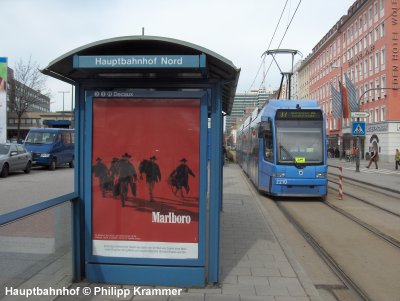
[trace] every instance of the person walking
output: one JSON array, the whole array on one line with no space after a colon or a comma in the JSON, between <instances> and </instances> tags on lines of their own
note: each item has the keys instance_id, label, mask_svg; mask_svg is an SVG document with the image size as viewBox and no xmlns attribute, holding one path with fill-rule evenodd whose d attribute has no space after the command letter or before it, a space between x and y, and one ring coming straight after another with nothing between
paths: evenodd
<instances>
[{"instance_id":1,"label":"person walking","mask_svg":"<svg viewBox=\"0 0 400 301\"><path fill-rule=\"evenodd\" d=\"M398 170L398 166L400 165L400 154L399 149L396 149L395 158L395 169Z\"/></svg>"},{"instance_id":2,"label":"person walking","mask_svg":"<svg viewBox=\"0 0 400 301\"><path fill-rule=\"evenodd\" d=\"M114 157L112 160L109 172L112 179L113 185L113 190L112 188L113 196L116 197L120 194L119 193L120 190L118 177L119 175L119 159Z\"/></svg>"},{"instance_id":3,"label":"person walking","mask_svg":"<svg viewBox=\"0 0 400 301\"><path fill-rule=\"evenodd\" d=\"M127 153L123 154L121 159L119 162L119 178L120 194L123 208L125 206L125 202L127 199L127 194L128 186L130 186L133 197L137 196L136 195L136 188L137 174L134 165L128 160L132 157Z\"/></svg>"},{"instance_id":4,"label":"person walking","mask_svg":"<svg viewBox=\"0 0 400 301\"><path fill-rule=\"evenodd\" d=\"M183 197L183 193L182 188L185 188L186 194L188 194L190 190L188 178L189 175L193 176L191 177L196 177L195 176L191 169L186 164L187 160L184 158L180 160L181 164L170 174L168 182L175 187L174 193L175 195L179 191L181 196Z\"/></svg>"},{"instance_id":5,"label":"person walking","mask_svg":"<svg viewBox=\"0 0 400 301\"><path fill-rule=\"evenodd\" d=\"M378 165L377 163L379 159L378 151L375 149L370 159L369 164L365 167L369 169L369 168L373 161L377 170L378 169Z\"/></svg>"},{"instance_id":6,"label":"person walking","mask_svg":"<svg viewBox=\"0 0 400 301\"><path fill-rule=\"evenodd\" d=\"M161 181L161 176L160 169L157 163L155 163L156 159L158 159L154 156L153 156L148 159L142 160L139 166L140 179L143 179L143 174L147 175L146 176L146 182L148 186L149 190L150 202L154 202L154 193L153 195L155 183Z\"/></svg>"},{"instance_id":7,"label":"person walking","mask_svg":"<svg viewBox=\"0 0 400 301\"><path fill-rule=\"evenodd\" d=\"M105 164L101 162L103 161L102 160L99 156L97 159L96 157L96 163L93 167L93 172L96 178L98 176L100 189L102 193L102 196L105 197L106 191L106 184L108 180L108 177L109 173L107 168Z\"/></svg>"}]
</instances>

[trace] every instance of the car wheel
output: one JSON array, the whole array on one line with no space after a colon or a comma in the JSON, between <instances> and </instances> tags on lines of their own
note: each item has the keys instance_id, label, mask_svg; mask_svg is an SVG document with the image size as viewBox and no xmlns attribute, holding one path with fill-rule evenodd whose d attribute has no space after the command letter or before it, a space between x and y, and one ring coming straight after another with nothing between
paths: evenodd
<instances>
[{"instance_id":1,"label":"car wheel","mask_svg":"<svg viewBox=\"0 0 400 301\"><path fill-rule=\"evenodd\" d=\"M29 160L28 162L25 169L24 170L25 173L28 174L31 172L31 163Z\"/></svg>"},{"instance_id":2,"label":"car wheel","mask_svg":"<svg viewBox=\"0 0 400 301\"><path fill-rule=\"evenodd\" d=\"M74 168L74 157L70 163L69 161L69 166L70 168Z\"/></svg>"},{"instance_id":3,"label":"car wheel","mask_svg":"<svg viewBox=\"0 0 400 301\"><path fill-rule=\"evenodd\" d=\"M49 170L55 170L56 166L56 161L57 160L53 159L50 164L49 166Z\"/></svg>"},{"instance_id":4,"label":"car wheel","mask_svg":"<svg viewBox=\"0 0 400 301\"><path fill-rule=\"evenodd\" d=\"M7 163L6 162L3 166L2 171L1 169L0 177L7 177L9 173L9 167Z\"/></svg>"}]
</instances>

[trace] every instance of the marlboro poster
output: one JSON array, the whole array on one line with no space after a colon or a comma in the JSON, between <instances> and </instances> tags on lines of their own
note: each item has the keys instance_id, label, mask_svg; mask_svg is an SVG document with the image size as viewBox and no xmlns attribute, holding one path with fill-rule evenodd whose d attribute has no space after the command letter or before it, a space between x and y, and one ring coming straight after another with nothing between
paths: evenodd
<instances>
[{"instance_id":1,"label":"marlboro poster","mask_svg":"<svg viewBox=\"0 0 400 301\"><path fill-rule=\"evenodd\" d=\"M199 197L200 101L196 99L135 99L93 98L92 157L92 223L93 255L117 257L175 259L197 259L199 238Z\"/></svg>"}]
</instances>

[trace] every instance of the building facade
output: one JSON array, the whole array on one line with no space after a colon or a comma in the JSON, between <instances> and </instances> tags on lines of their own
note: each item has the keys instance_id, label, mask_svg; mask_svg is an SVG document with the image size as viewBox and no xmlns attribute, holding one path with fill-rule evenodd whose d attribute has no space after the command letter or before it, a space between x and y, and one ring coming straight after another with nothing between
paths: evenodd
<instances>
[{"instance_id":1,"label":"building facade","mask_svg":"<svg viewBox=\"0 0 400 301\"><path fill-rule=\"evenodd\" d=\"M239 92L235 94L231 115L226 117L226 121L225 125L226 131L229 133L233 125L237 123L237 118L242 118L245 114L246 108L251 107L257 107L261 109L265 104L272 96L274 92L263 89L258 90L254 90L247 92Z\"/></svg>"},{"instance_id":2,"label":"building facade","mask_svg":"<svg viewBox=\"0 0 400 301\"><path fill-rule=\"evenodd\" d=\"M338 21L314 48L312 52L303 63L300 69L307 70L308 81L303 73L299 71L299 81L309 82L309 98L317 99L326 114L328 141L329 146L341 149L342 153L356 145L351 132L351 118L334 118L332 111L332 105L331 84L339 91L338 81L343 82L345 74L349 77L356 88L360 111L369 113L369 117L365 118L366 126L366 136L361 142L362 157L367 157L373 148L379 149L380 159L384 161L393 161L395 149L400 147L400 106L399 73L400 0L357 0L348 10L347 14Z\"/></svg>"},{"instance_id":3,"label":"building facade","mask_svg":"<svg viewBox=\"0 0 400 301\"><path fill-rule=\"evenodd\" d=\"M19 101L19 95L22 93L29 96L28 104L29 105L22 115L20 122L20 139L24 139L30 128L39 127L62 127L69 128L73 126L73 121L74 117L72 112L60 112L54 113L50 112L50 98L43 94L30 88L15 80L15 96L17 104ZM18 124L18 117L16 112L10 110L8 104L7 107L7 139L11 141L16 141ZM7 84L7 103L10 101L10 95L12 88L9 81ZM8 67L8 78L14 78L12 69Z\"/></svg>"}]
</instances>

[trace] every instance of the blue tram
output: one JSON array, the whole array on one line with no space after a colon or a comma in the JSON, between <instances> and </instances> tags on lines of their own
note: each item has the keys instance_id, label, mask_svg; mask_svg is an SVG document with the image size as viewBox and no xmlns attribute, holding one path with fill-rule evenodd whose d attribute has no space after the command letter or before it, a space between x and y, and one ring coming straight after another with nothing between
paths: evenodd
<instances>
[{"instance_id":1,"label":"blue tram","mask_svg":"<svg viewBox=\"0 0 400 301\"><path fill-rule=\"evenodd\" d=\"M237 146L237 156L239 164L259 190L268 194L278 196L305 197L320 197L325 199L327 193L326 134L324 114L315 100L271 100L258 114L257 109L245 122L238 131Z\"/></svg>"}]
</instances>

